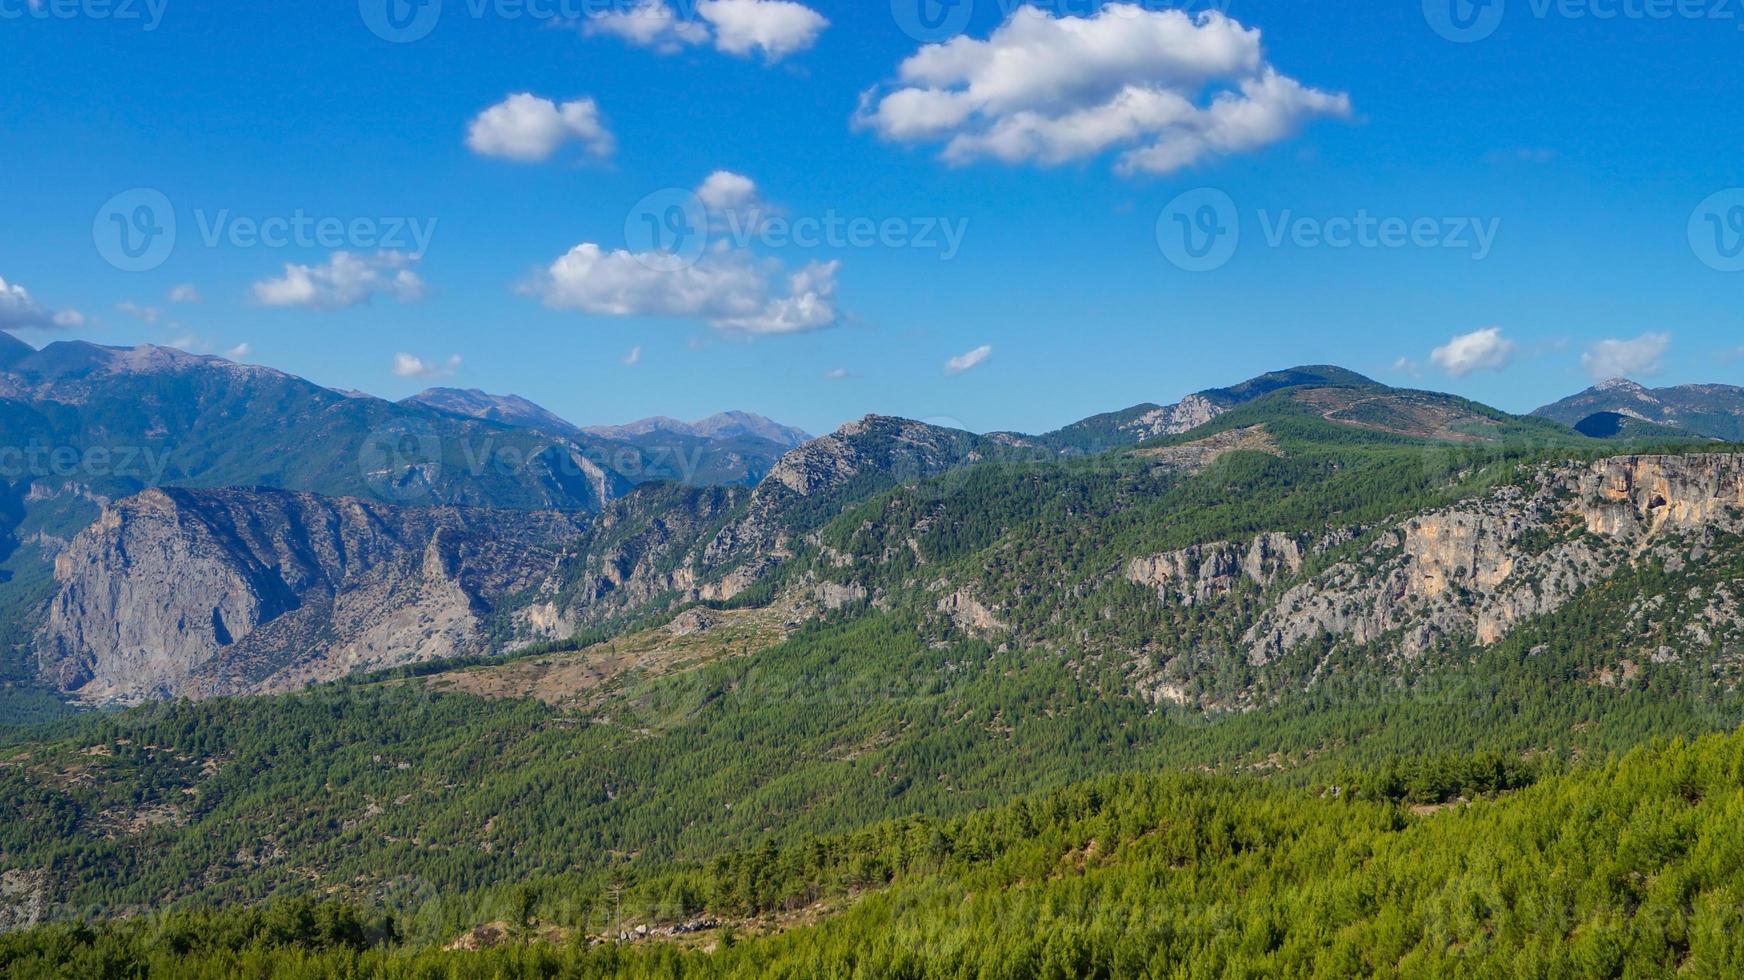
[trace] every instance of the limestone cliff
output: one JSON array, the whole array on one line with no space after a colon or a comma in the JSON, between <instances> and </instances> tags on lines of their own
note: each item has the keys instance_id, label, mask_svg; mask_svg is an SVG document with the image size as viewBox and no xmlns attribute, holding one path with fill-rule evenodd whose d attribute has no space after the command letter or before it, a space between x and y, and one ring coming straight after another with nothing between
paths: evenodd
<instances>
[{"instance_id":1,"label":"limestone cliff","mask_svg":"<svg viewBox=\"0 0 1744 980\"><path fill-rule=\"evenodd\" d=\"M1378 643L1390 654L1415 657L1445 639L1471 639L1482 645L1494 644L1527 618L1554 611L1583 590L1650 556L1673 562L1697 560L1713 535L1744 530L1744 455L1700 454L1672 456L1625 456L1543 468L1532 485L1502 487L1482 497L1398 520L1336 556L1341 559L1303 579L1292 578L1302 562L1294 538L1266 534L1248 544L1211 544L1130 562L1127 578L1158 589L1161 599L1190 605L1216 599L1244 580L1271 591L1243 638L1247 660L1258 666L1290 653L1312 638L1324 636L1355 644Z\"/></svg>"},{"instance_id":2,"label":"limestone cliff","mask_svg":"<svg viewBox=\"0 0 1744 980\"><path fill-rule=\"evenodd\" d=\"M39 670L57 688L90 702L133 702L153 698L283 690L361 670L483 650L485 622L498 599L536 584L556 566L556 548L580 535L586 519L557 514L454 508L397 508L355 500L267 490L170 490L149 490L106 507L95 523L75 537L55 562L57 590L36 640Z\"/></svg>"}]
</instances>

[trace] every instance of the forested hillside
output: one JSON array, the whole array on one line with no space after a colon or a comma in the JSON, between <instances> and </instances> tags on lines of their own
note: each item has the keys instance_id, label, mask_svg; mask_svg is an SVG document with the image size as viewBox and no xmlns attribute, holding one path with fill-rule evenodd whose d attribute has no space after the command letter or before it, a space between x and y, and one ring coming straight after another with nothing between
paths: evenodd
<instances>
[{"instance_id":1,"label":"forested hillside","mask_svg":"<svg viewBox=\"0 0 1744 980\"><path fill-rule=\"evenodd\" d=\"M1727 965L1710 939L1731 865L1705 865L1675 898L1576 859L1591 839L1543 839L1542 864L1474 850L1504 822L1599 799L1580 833L1634 832L1635 807L1663 809L1657 787L1613 782L1659 763L1613 763L1642 744L1737 731L1744 636L1744 457L1704 443L1619 446L1445 396L1356 381L1275 386L1223 406L1209 423L1088 457L875 416L791 452L756 489L643 486L575 527L545 576L477 614L491 645L284 695L179 701L93 714L0 735L0 925L36 928L4 940L12 971L156 960L161 971L498 972L1077 975L1185 972L1579 972L1596 963ZM1673 863L1737 794L1716 790L1736 739L1653 749L1707 781L1678 799L1696 836L1642 846ZM1676 927L1629 918L1649 898L1680 910Z\"/></svg>"},{"instance_id":2,"label":"forested hillside","mask_svg":"<svg viewBox=\"0 0 1744 980\"><path fill-rule=\"evenodd\" d=\"M711 862L565 893L555 884L526 884L474 909L503 916L485 935L496 949L442 951L407 934L418 922L338 905L287 903L259 912L179 914L97 928L53 926L0 937L0 968L14 977L132 973L154 976L922 976L1496 976L1728 976L1744 969L1744 848L1735 831L1744 814L1744 735L1640 748L1617 761L1562 776L1488 757L1445 760L1405 771L1348 773L1301 788L1195 774L1149 773L1099 779L954 820L913 819L717 857Z\"/></svg>"}]
</instances>

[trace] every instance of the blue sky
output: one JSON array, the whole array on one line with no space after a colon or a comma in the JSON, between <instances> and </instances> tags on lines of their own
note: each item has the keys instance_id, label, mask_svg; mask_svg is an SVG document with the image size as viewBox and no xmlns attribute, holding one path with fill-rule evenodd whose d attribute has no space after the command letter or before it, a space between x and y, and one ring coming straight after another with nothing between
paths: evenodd
<instances>
[{"instance_id":1,"label":"blue sky","mask_svg":"<svg viewBox=\"0 0 1744 980\"><path fill-rule=\"evenodd\" d=\"M1216 12L1150 4L1116 33L1081 30L1109 12L1083 0L1020 11L1011 0L976 0L954 53L930 52L901 25L916 3L734 0L711 19L686 4L658 37L646 19L613 32L585 17L633 0L533 0L535 17L517 0L448 0L429 35L400 44L372 32L358 0L261 5L179 0L0 0L0 272L25 339L176 343L279 367L329 385L398 398L435 383L523 394L582 424L747 408L818 432L870 411L1027 432L1305 362L1335 362L1391 382L1444 389L1523 412L1622 366L1649 383L1744 382L1744 273L1731 258L1744 187L1744 5L1732 0L1514 0L1474 11L1482 40L1449 41L1442 2L1340 5L1231 0ZM103 209L136 210L138 188L162 193L177 222L174 248L137 273L105 258ZM703 198L709 251L662 267L637 206L651 195L657 224ZM1212 269L1181 268L1176 211L1187 221L1233 214L1240 243ZM268 247L236 229L299 215L342 223L342 235ZM1415 229L1400 247L1329 246L1365 215L1374 229ZM839 221L834 239L795 244L792 232ZM1269 75L1294 88L1262 98L1240 87ZM414 256L412 228L428 230L428 249ZM850 220L878 234L848 241Z\"/></svg>"}]
</instances>

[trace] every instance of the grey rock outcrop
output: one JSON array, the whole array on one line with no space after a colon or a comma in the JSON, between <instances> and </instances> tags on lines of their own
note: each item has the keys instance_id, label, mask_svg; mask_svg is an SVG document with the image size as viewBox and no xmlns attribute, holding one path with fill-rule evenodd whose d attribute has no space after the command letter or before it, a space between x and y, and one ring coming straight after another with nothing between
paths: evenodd
<instances>
[{"instance_id":1,"label":"grey rock outcrop","mask_svg":"<svg viewBox=\"0 0 1744 980\"><path fill-rule=\"evenodd\" d=\"M1744 455L1700 454L1676 456L1625 456L1543 469L1536 488L1505 487L1479 498L1407 518L1374 536L1365 548L1308 579L1291 585L1259 615L1243 637L1250 662L1263 665L1319 635L1359 644L1385 640L1388 651L1405 657L1417 656L1445 638L1469 638L1484 646L1499 641L1523 620L1556 610L1582 591L1649 555L1680 562L1711 533L1744 531ZM1162 579L1184 601L1208 597L1237 570L1229 554L1218 553L1208 575L1189 576L1185 559L1132 569Z\"/></svg>"},{"instance_id":2,"label":"grey rock outcrop","mask_svg":"<svg viewBox=\"0 0 1744 980\"><path fill-rule=\"evenodd\" d=\"M129 703L151 698L284 690L350 673L484 649L483 626L498 599L537 584L555 568L560 547L581 535L586 518L555 513L454 508L397 508L356 500L265 490L169 490L152 490L113 503L60 554L55 565L56 592L36 640L39 670L57 688L91 703Z\"/></svg>"}]
</instances>

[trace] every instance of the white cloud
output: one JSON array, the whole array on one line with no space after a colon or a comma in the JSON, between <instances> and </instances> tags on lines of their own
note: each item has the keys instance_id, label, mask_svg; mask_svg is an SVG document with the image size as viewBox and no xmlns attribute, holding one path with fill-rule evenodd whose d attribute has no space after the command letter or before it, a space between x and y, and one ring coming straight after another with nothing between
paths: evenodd
<instances>
[{"instance_id":1,"label":"white cloud","mask_svg":"<svg viewBox=\"0 0 1744 980\"><path fill-rule=\"evenodd\" d=\"M716 48L727 53L742 56L760 53L771 64L790 54L810 48L829 23L826 18L802 4L788 0L700 0L697 5L697 13L714 27Z\"/></svg>"},{"instance_id":2,"label":"white cloud","mask_svg":"<svg viewBox=\"0 0 1744 980\"><path fill-rule=\"evenodd\" d=\"M1582 356L1582 365L1592 377L1602 380L1623 377L1651 376L1660 372L1662 358L1669 346L1671 339L1670 334L1661 332L1644 334L1631 340L1607 339L1594 344Z\"/></svg>"},{"instance_id":3,"label":"white cloud","mask_svg":"<svg viewBox=\"0 0 1744 980\"><path fill-rule=\"evenodd\" d=\"M851 373L845 368L835 368L825 372L824 377L827 380L844 380L851 377Z\"/></svg>"},{"instance_id":4,"label":"white cloud","mask_svg":"<svg viewBox=\"0 0 1744 980\"><path fill-rule=\"evenodd\" d=\"M293 307L329 311L343 309L369 302L377 293L386 293L401 302L414 302L423 298L426 291L425 283L411 267L419 260L405 253L390 251L379 252L372 256L361 256L345 251L334 252L326 264L317 266L287 263L283 276L254 283L253 295L260 304L275 307Z\"/></svg>"},{"instance_id":5,"label":"white cloud","mask_svg":"<svg viewBox=\"0 0 1744 980\"><path fill-rule=\"evenodd\" d=\"M588 17L583 33L612 35L630 43L671 55L687 47L712 43L717 50L744 57L760 53L770 65L794 53L810 48L830 22L806 5L788 0L697 0L694 7L696 19L683 18L666 0L640 0L628 9L609 11Z\"/></svg>"},{"instance_id":6,"label":"white cloud","mask_svg":"<svg viewBox=\"0 0 1744 980\"><path fill-rule=\"evenodd\" d=\"M242 360L250 356L252 349L249 343L245 342L236 345L226 350L221 355L228 360L237 361Z\"/></svg>"},{"instance_id":7,"label":"white cloud","mask_svg":"<svg viewBox=\"0 0 1744 980\"><path fill-rule=\"evenodd\" d=\"M582 143L589 154L602 159L610 156L615 148L615 139L603 122L596 102L588 97L561 103L527 93L518 93L483 111L471 121L467 136L467 146L478 154L525 162L540 162L550 159L564 143L574 140Z\"/></svg>"},{"instance_id":8,"label":"white cloud","mask_svg":"<svg viewBox=\"0 0 1744 980\"><path fill-rule=\"evenodd\" d=\"M1391 367L1394 372L1406 374L1414 378L1421 378L1421 369L1417 362L1408 356L1400 356L1393 363Z\"/></svg>"},{"instance_id":9,"label":"white cloud","mask_svg":"<svg viewBox=\"0 0 1744 980\"><path fill-rule=\"evenodd\" d=\"M755 182L746 176L721 169L709 175L697 189L695 193L711 211L728 211L757 206L760 202Z\"/></svg>"},{"instance_id":10,"label":"white cloud","mask_svg":"<svg viewBox=\"0 0 1744 980\"><path fill-rule=\"evenodd\" d=\"M131 301L124 301L117 304L116 309L120 312L141 319L148 323L155 324L162 316L162 310L155 306L139 304Z\"/></svg>"},{"instance_id":11,"label":"white cloud","mask_svg":"<svg viewBox=\"0 0 1744 980\"><path fill-rule=\"evenodd\" d=\"M1453 377L1460 377L1480 369L1500 370L1509 365L1517 344L1502 336L1501 328L1491 327L1454 337L1445 345L1434 349L1431 354L1431 361Z\"/></svg>"},{"instance_id":12,"label":"white cloud","mask_svg":"<svg viewBox=\"0 0 1744 980\"><path fill-rule=\"evenodd\" d=\"M52 312L36 301L22 285L9 283L0 276L0 330L9 331L33 329L42 330L83 326L86 322L84 315L78 311L70 308Z\"/></svg>"},{"instance_id":13,"label":"white cloud","mask_svg":"<svg viewBox=\"0 0 1744 980\"><path fill-rule=\"evenodd\" d=\"M972 350L951 358L946 363L945 368L946 374L957 375L970 370L985 362L993 352L992 345L982 345Z\"/></svg>"},{"instance_id":14,"label":"white cloud","mask_svg":"<svg viewBox=\"0 0 1744 980\"><path fill-rule=\"evenodd\" d=\"M839 317L834 302L838 262L814 263L784 274L777 262L760 260L740 249L712 249L692 265L672 270L658 253L636 254L623 249L608 251L593 243L581 243L553 263L528 288L550 307L613 316L662 316L701 319L722 330L756 334L798 333L834 325Z\"/></svg>"},{"instance_id":15,"label":"white cloud","mask_svg":"<svg viewBox=\"0 0 1744 980\"><path fill-rule=\"evenodd\" d=\"M181 284L172 288L168 294L168 301L172 303L182 303L195 304L203 302L203 297L195 285L191 284Z\"/></svg>"},{"instance_id":16,"label":"white cloud","mask_svg":"<svg viewBox=\"0 0 1744 980\"><path fill-rule=\"evenodd\" d=\"M640 363L642 356L642 346L634 346L623 355L620 362L627 366L634 366Z\"/></svg>"},{"instance_id":17,"label":"white cloud","mask_svg":"<svg viewBox=\"0 0 1744 980\"><path fill-rule=\"evenodd\" d=\"M392 369L393 375L404 378L439 379L451 376L462 365L462 358L457 354L453 354L444 362L428 361L418 356L404 352L394 354Z\"/></svg>"},{"instance_id":18,"label":"white cloud","mask_svg":"<svg viewBox=\"0 0 1744 980\"><path fill-rule=\"evenodd\" d=\"M1315 116L1350 116L1349 96L1312 89L1280 73L1264 59L1259 33L1214 10L1191 17L1179 10L1148 10L1133 4L1108 4L1091 16L1053 16L1038 7L1021 6L985 40L962 36L921 48L898 67L899 86L885 95L876 89L866 92L856 121L888 140L909 143L944 142L943 158L955 164L990 158L1009 163L1059 164L1122 148L1116 167L1121 173L1170 173L1211 158L1252 151L1288 138Z\"/></svg>"},{"instance_id":19,"label":"white cloud","mask_svg":"<svg viewBox=\"0 0 1744 980\"><path fill-rule=\"evenodd\" d=\"M811 331L835 325L840 317L835 301L839 262L814 262L793 270L723 238L712 243L692 263L675 262L673 254L607 249L593 242L580 243L535 276L524 290L540 297L548 307L617 316L659 316L700 319L723 331L747 334L787 334ZM749 206L755 215L765 208L751 179L726 171L716 171L695 192L708 209L711 226L719 226L726 210Z\"/></svg>"}]
</instances>

